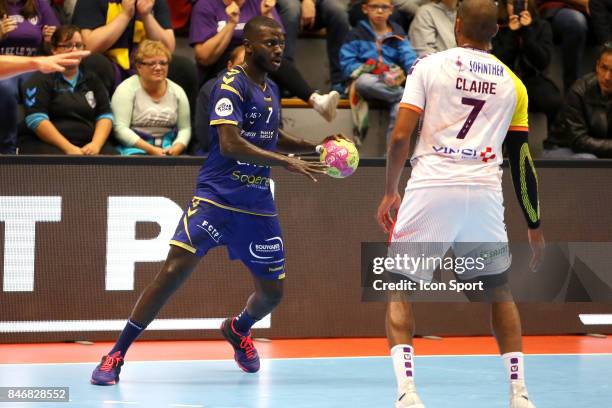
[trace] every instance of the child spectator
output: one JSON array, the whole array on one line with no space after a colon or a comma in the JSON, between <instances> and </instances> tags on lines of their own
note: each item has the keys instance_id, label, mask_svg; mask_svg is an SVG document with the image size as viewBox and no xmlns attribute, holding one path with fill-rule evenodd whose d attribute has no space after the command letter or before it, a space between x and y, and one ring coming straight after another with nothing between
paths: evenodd
<instances>
[{"instance_id":1,"label":"child spectator","mask_svg":"<svg viewBox=\"0 0 612 408\"><path fill-rule=\"evenodd\" d=\"M94 74L81 69L80 64L69 66L61 73L36 73L25 83L24 102L26 110L25 122L28 129L19 144L20 154L62 154L84 155L115 154L115 150L106 142L112 129L113 117L107 92L99 78ZM54 32L51 41L53 55L75 50L83 50L84 46L79 28L75 26L61 26Z\"/></svg>"},{"instance_id":2,"label":"child spectator","mask_svg":"<svg viewBox=\"0 0 612 408\"><path fill-rule=\"evenodd\" d=\"M367 106L359 102L359 96L367 101L375 100L386 102L390 105L390 121L386 136L388 140L395 122L395 118L403 92L402 85L405 79L405 75L409 70L416 59L416 55L406 37L403 29L395 23L389 22L389 17L393 11L393 6L391 0L369 0L362 6L364 14L368 17L367 21L363 20L350 32L345 43L341 46L340 61L345 77L352 82L350 89L350 98L354 122L356 129L356 142L359 144L367 132Z\"/></svg>"},{"instance_id":3,"label":"child spectator","mask_svg":"<svg viewBox=\"0 0 612 408\"><path fill-rule=\"evenodd\" d=\"M144 154L160 156L164 155L177 156L183 153L191 138L190 110L186 94L182 88L167 78L168 69L171 59L171 53L161 41L143 40L134 57L137 74L123 81L117 88L112 98L112 108L115 118L115 128L116 137L123 145L119 149L122 155Z\"/></svg>"},{"instance_id":4,"label":"child spectator","mask_svg":"<svg viewBox=\"0 0 612 408\"><path fill-rule=\"evenodd\" d=\"M399 25L407 32L420 6L429 2L429 0L393 0L394 10L389 20ZM360 20L367 20L367 16L362 12L362 6L366 0L350 0L349 7L349 21L351 26L356 26Z\"/></svg>"}]
</instances>

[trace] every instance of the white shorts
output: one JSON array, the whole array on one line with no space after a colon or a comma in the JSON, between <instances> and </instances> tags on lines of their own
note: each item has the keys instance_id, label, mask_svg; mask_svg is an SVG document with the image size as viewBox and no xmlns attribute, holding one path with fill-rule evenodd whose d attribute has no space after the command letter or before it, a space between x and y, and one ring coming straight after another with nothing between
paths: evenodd
<instances>
[{"instance_id":1,"label":"white shorts","mask_svg":"<svg viewBox=\"0 0 612 408\"><path fill-rule=\"evenodd\" d=\"M422 258L420 262L411 261L407 268L396 268L390 272L399 273L418 281L431 281L435 270L440 268L440 262L454 260L446 255L451 247L455 256L453 267L458 279L467 280L482 276L499 274L509 269L511 263L504 217L503 194L490 188L478 186L446 186L411 189L407 189L399 210L394 228L391 235L388 257L413 257Z\"/></svg>"}]
</instances>

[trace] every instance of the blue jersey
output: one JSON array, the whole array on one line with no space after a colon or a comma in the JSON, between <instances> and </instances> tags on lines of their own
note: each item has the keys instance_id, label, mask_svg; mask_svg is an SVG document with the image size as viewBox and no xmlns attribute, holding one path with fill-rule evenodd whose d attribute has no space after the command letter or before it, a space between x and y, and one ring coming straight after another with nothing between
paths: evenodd
<instances>
[{"instance_id":1,"label":"blue jersey","mask_svg":"<svg viewBox=\"0 0 612 408\"><path fill-rule=\"evenodd\" d=\"M241 162L221 155L217 125L226 124L239 126L241 136L249 142L265 150L275 151L278 138L278 132L280 121L280 100L272 82L267 79L263 88L248 77L242 67L238 66L229 71L216 82L211 95L209 107L210 126L209 130L210 152L208 158L199 173L196 194L196 198L225 209L258 215L270 216L275 215L276 211L270 188L270 167Z\"/></svg>"}]
</instances>

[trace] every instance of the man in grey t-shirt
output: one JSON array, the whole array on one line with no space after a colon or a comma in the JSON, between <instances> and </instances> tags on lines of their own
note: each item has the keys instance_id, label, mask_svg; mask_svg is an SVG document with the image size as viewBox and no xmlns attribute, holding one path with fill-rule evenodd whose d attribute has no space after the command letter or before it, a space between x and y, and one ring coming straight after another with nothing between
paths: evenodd
<instances>
[{"instance_id":1,"label":"man in grey t-shirt","mask_svg":"<svg viewBox=\"0 0 612 408\"><path fill-rule=\"evenodd\" d=\"M419 57L420 57L457 46L454 33L454 28L457 10L458 0L438 0L424 5L419 8L409 30L409 36L411 44Z\"/></svg>"}]
</instances>

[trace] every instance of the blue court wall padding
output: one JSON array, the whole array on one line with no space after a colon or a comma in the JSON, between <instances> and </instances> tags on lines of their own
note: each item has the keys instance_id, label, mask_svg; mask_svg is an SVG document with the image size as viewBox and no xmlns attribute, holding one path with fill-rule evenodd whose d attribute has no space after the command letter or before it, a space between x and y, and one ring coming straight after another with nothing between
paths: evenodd
<instances>
[{"instance_id":1,"label":"blue court wall padding","mask_svg":"<svg viewBox=\"0 0 612 408\"><path fill-rule=\"evenodd\" d=\"M201 159L34 157L0 157L0 342L23 342L114 339L141 292L159 270L168 249L166 237L172 233L192 195ZM384 242L387 237L378 227L374 215L383 190L385 167L381 160L361 160L359 171L345 180L320 177L318 183L276 167L272 171L277 206L284 237L286 256L286 292L282 303L256 336L275 338L384 336L384 303L361 301L360 251L362 242ZM537 162L545 236L549 242L610 242L612 234L612 163L608 162ZM159 317L166 329L146 331L144 339L179 339L220 338L216 326L222 318L240 312L252 288L251 276L241 263L229 261L225 248L212 249L189 279L164 308ZM612 332L612 326L584 326L578 314L612 314L612 303L594 301L577 303L520 303L524 331L529 334ZM488 306L481 304L455 303L419 303L415 305L418 334L457 335L489 334ZM506 168L503 181L508 233L512 242L527 241L526 227ZM407 166L402 182L403 187L410 170ZM575 300L585 300L578 288ZM599 279L610 283L612 273Z\"/></svg>"}]
</instances>

